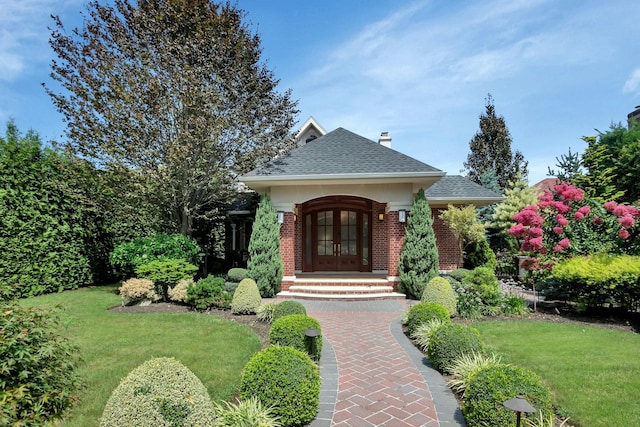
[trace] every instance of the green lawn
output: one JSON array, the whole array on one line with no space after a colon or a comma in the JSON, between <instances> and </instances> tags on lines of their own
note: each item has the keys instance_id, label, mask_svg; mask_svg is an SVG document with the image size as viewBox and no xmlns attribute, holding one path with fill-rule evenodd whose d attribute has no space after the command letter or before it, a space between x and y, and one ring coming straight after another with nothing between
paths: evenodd
<instances>
[{"instance_id":1,"label":"green lawn","mask_svg":"<svg viewBox=\"0 0 640 427\"><path fill-rule=\"evenodd\" d=\"M116 286L105 286L78 290L26 299L23 304L33 306L50 306L61 304L65 309L63 316L68 327L66 333L80 348L80 353L83 359L79 371L87 387L81 392L81 402L71 410L62 426L97 426L104 406L112 391L119 383L120 379L137 366L150 358L162 356L174 357L188 367L206 386L213 400L228 399L237 390L242 369L248 360L260 347L259 338L249 327L209 315L194 313L156 314L128 314L109 312L107 308L120 304L120 299L115 293Z\"/></svg>"},{"instance_id":2,"label":"green lawn","mask_svg":"<svg viewBox=\"0 0 640 427\"><path fill-rule=\"evenodd\" d=\"M640 335L627 332L614 331L597 327L529 321L482 321L473 324L481 331L484 342L498 353L503 355L503 361L533 370L540 375L553 392L555 403L577 424L584 427L609 427L638 425L640 418Z\"/></svg>"}]
</instances>

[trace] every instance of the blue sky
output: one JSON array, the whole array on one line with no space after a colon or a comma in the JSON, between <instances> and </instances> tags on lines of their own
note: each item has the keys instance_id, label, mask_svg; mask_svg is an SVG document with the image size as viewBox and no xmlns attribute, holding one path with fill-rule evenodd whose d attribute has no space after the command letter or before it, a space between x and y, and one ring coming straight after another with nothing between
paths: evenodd
<instances>
[{"instance_id":1,"label":"blue sky","mask_svg":"<svg viewBox=\"0 0 640 427\"><path fill-rule=\"evenodd\" d=\"M281 89L291 88L300 108L299 124L312 114L328 131L341 126L376 141L382 130L390 132L393 148L455 175L461 172L488 93L493 96L497 113L504 117L513 138L513 148L522 151L529 164L531 183L544 178L548 167L570 148L581 153L584 147L581 136L596 134L594 129L607 130L612 122L626 122L626 116L640 101L640 2L627 0L487 0L483 1L311 0L238 0L238 6L247 11L250 24L262 37L264 59L281 81ZM2 128L11 117L22 131L33 128L46 140L63 140L64 124L40 84L49 81L49 65L54 56L48 45L50 14L58 14L68 29L79 25L86 0L3 0L0 10L0 121Z\"/></svg>"}]
</instances>

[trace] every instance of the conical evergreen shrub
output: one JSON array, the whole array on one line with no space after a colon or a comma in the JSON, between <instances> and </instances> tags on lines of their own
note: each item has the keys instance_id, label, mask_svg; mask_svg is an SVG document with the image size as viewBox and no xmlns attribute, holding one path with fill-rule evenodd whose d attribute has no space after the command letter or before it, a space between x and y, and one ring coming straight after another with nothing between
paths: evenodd
<instances>
[{"instance_id":1,"label":"conical evergreen shrub","mask_svg":"<svg viewBox=\"0 0 640 427\"><path fill-rule=\"evenodd\" d=\"M432 213L423 189L420 189L413 203L410 216L407 225L405 237L401 251L398 269L400 279L399 290L412 299L420 299L427 283L439 273L439 261L434 230Z\"/></svg>"},{"instance_id":2,"label":"conical evergreen shrub","mask_svg":"<svg viewBox=\"0 0 640 427\"><path fill-rule=\"evenodd\" d=\"M265 298L269 298L275 296L280 290L280 286L283 274L283 264L281 255L279 250L280 242L280 228L277 219L277 214L268 196L263 195L260 203L258 207L248 250L249 254L247 265L248 277L253 279L257 283L261 296Z\"/></svg>"}]
</instances>

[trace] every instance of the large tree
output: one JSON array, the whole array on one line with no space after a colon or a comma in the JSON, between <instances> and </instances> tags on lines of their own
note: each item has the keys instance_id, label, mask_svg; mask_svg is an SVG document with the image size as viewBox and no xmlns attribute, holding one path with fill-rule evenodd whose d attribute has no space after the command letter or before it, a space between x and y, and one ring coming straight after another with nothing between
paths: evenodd
<instances>
[{"instance_id":1,"label":"large tree","mask_svg":"<svg viewBox=\"0 0 640 427\"><path fill-rule=\"evenodd\" d=\"M235 177L288 149L291 143L290 132L297 109L289 91L282 93L277 90L278 81L261 60L260 38L243 22L245 13L230 3L216 4L206 0L116 0L112 6L93 1L88 4L83 28L67 32L60 19L56 16L50 43L59 59L53 61L51 77L63 87L60 92L46 88L67 123L67 148L103 168L134 170L145 177L152 187L157 204L167 211L184 234L191 235L195 219L214 217L233 192Z\"/></svg>"},{"instance_id":2,"label":"large tree","mask_svg":"<svg viewBox=\"0 0 640 427\"><path fill-rule=\"evenodd\" d=\"M512 139L503 116L496 115L495 108L492 96L488 94L485 104L485 112L479 118L480 129L474 136L470 142L470 152L464 165L467 171L467 177L476 183L481 184L481 176L489 170L493 169L497 177L498 185L502 188L507 188L510 182L514 180L518 173L526 177L528 164L519 150L512 154L511 145Z\"/></svg>"}]
</instances>

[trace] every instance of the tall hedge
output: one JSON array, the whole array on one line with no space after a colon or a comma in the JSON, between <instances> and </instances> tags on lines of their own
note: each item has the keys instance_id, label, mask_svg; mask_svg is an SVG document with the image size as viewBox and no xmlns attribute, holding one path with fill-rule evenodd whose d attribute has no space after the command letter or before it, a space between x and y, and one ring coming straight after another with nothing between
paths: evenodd
<instances>
[{"instance_id":1,"label":"tall hedge","mask_svg":"<svg viewBox=\"0 0 640 427\"><path fill-rule=\"evenodd\" d=\"M263 195L256 212L256 216L248 249L249 257L247 264L248 277L256 281L262 297L268 298L274 296L280 292L280 286L283 275L283 264L281 255L279 250L280 242L280 230L277 218L277 214L268 196Z\"/></svg>"},{"instance_id":2,"label":"tall hedge","mask_svg":"<svg viewBox=\"0 0 640 427\"><path fill-rule=\"evenodd\" d=\"M92 266L103 251L96 242L99 221L91 207L85 203L86 193L69 184L78 177L68 173L71 165L68 160L50 150L42 150L40 137L33 130L22 136L14 123L9 121L4 139L0 136L0 253L0 282L5 288L1 294L7 296L22 297L75 288L93 281L94 273Z\"/></svg>"},{"instance_id":3,"label":"tall hedge","mask_svg":"<svg viewBox=\"0 0 640 427\"><path fill-rule=\"evenodd\" d=\"M401 251L398 269L400 278L399 290L412 299L420 299L427 283L439 273L439 261L434 230L432 213L423 189L420 189L413 203L410 216L407 224L405 237Z\"/></svg>"}]
</instances>

